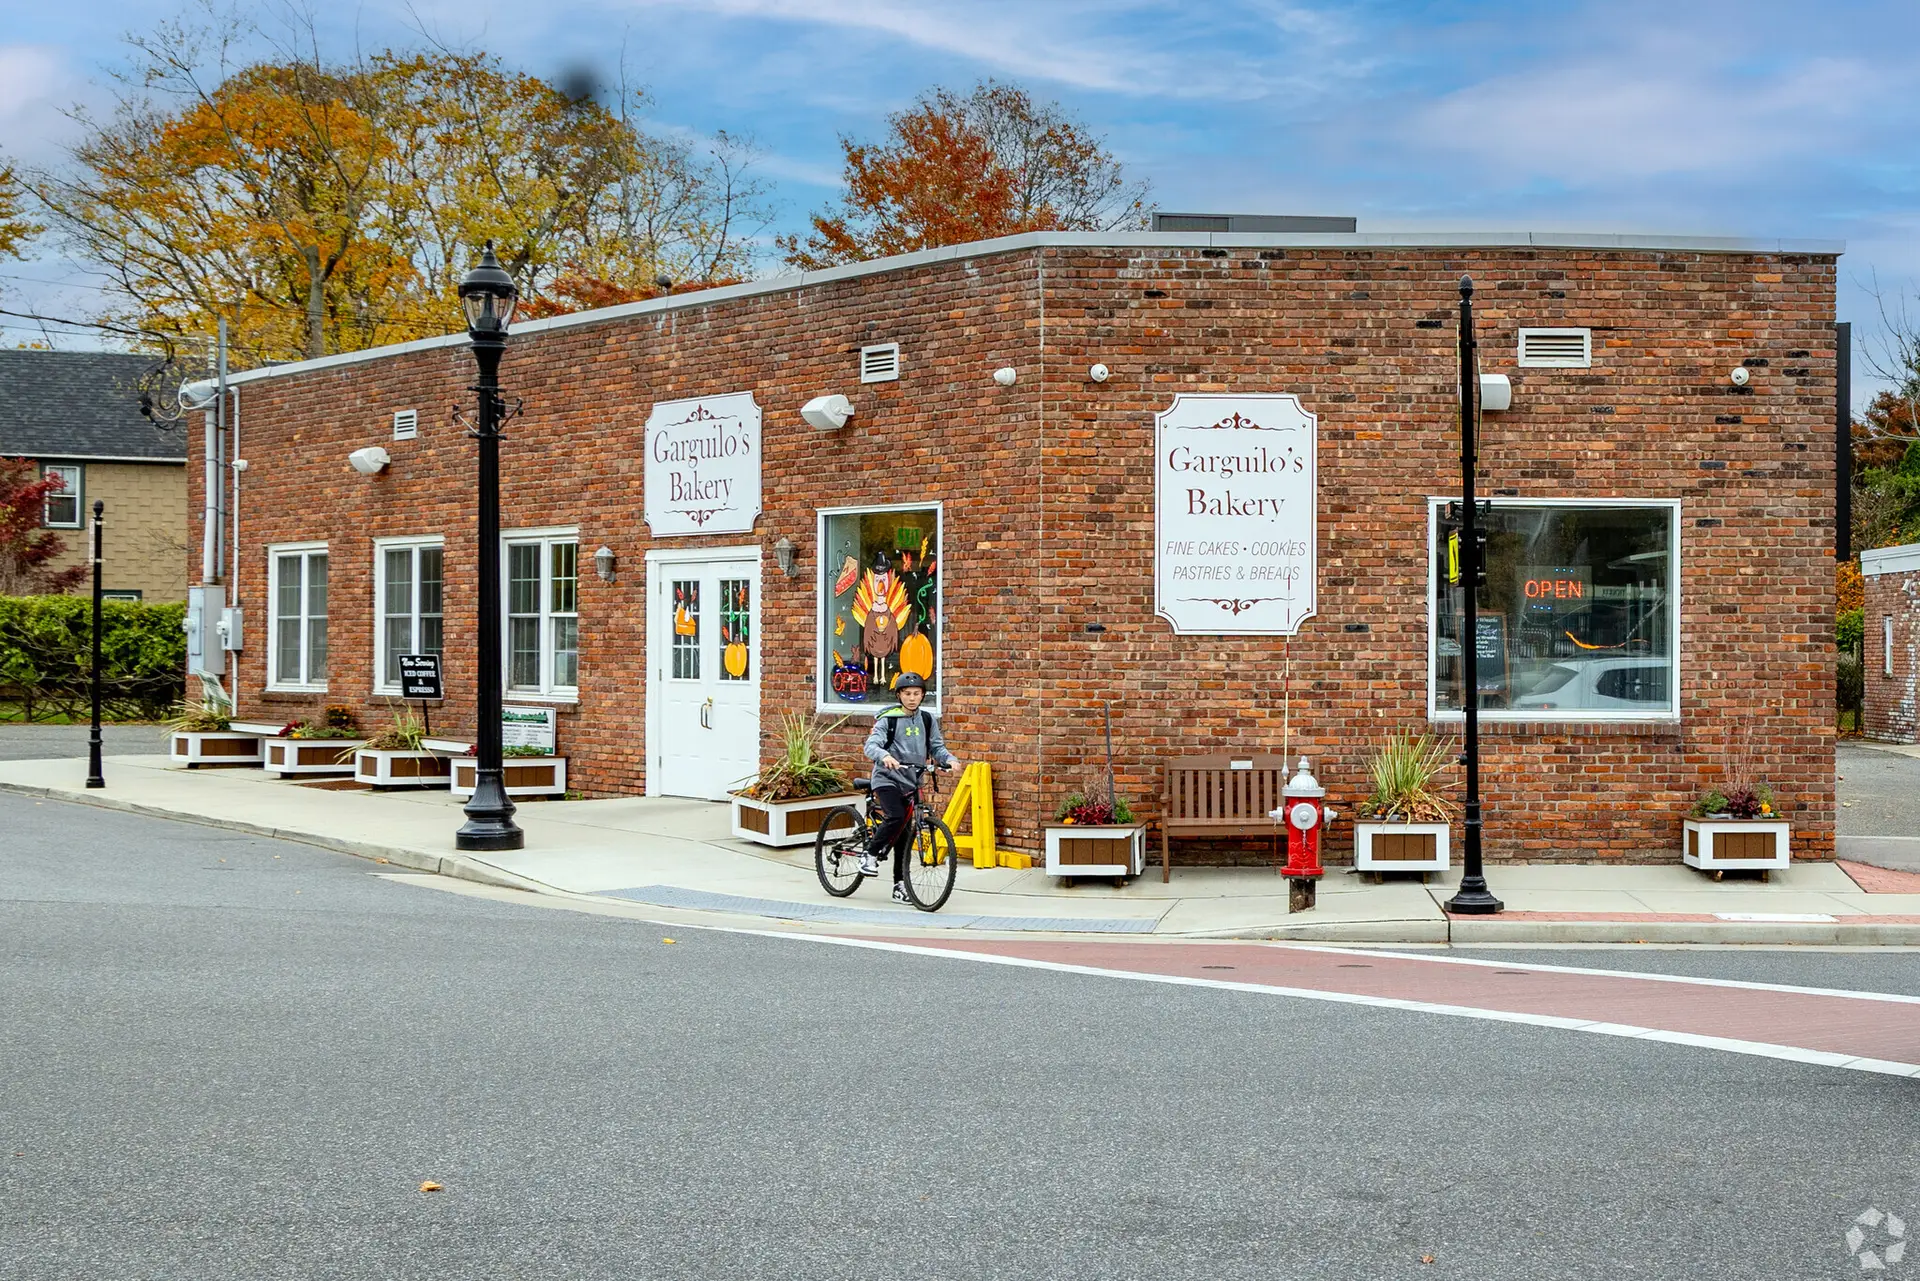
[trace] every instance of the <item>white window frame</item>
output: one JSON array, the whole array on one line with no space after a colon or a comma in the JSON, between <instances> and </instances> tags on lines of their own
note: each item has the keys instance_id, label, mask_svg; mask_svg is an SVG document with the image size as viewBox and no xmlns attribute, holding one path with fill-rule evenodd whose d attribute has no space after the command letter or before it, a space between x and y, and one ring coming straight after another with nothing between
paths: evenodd
<instances>
[{"instance_id":1,"label":"white window frame","mask_svg":"<svg viewBox=\"0 0 1920 1281\"><path fill-rule=\"evenodd\" d=\"M329 560L328 617L330 622L333 590L329 544L323 540L269 545L267 549L267 618L266 689L270 692L325 693L329 688L326 680L282 681L277 677L279 645L279 559L284 556L296 555L300 557L301 591L301 633L299 649L302 678L307 676L306 666L310 652L308 627L311 616L308 612L309 558L314 554L327 555ZM329 667L333 648L329 642Z\"/></svg>"},{"instance_id":2,"label":"white window frame","mask_svg":"<svg viewBox=\"0 0 1920 1281\"><path fill-rule=\"evenodd\" d=\"M375 695L400 696L401 683L386 681L384 668L386 623L391 616L386 612L387 552L399 550L412 550L413 575L409 615L411 642L410 653L420 653L420 627L418 553L420 549L439 549L442 553L442 620L443 654L445 643L445 554L444 537L437 534L381 538L373 540L373 646L372 691Z\"/></svg>"},{"instance_id":3,"label":"white window frame","mask_svg":"<svg viewBox=\"0 0 1920 1281\"><path fill-rule=\"evenodd\" d=\"M1890 615L1883 615L1882 639L1883 661L1882 676L1889 678L1894 675L1893 650L1894 646L1894 618Z\"/></svg>"},{"instance_id":4,"label":"white window frame","mask_svg":"<svg viewBox=\"0 0 1920 1281\"><path fill-rule=\"evenodd\" d=\"M815 548L827 549L829 517L904 511L933 511L940 564L935 583L936 618L940 628L940 641L935 656L934 691L923 699L923 708L940 715L945 688L944 673L947 639L944 591L948 576L948 560L942 500L903 503L846 506L817 509ZM895 704L883 697L862 703L849 703L835 699L825 677L826 631L831 576L839 567L825 550L816 555L817 573L815 589L816 619L813 635L813 663L817 713L853 716L874 716Z\"/></svg>"},{"instance_id":5,"label":"white window frame","mask_svg":"<svg viewBox=\"0 0 1920 1281\"><path fill-rule=\"evenodd\" d=\"M55 522L48 513L48 506L55 496L50 493L43 502L42 527L58 529L81 529L85 527L85 503L84 499L85 469L82 463L44 463L39 470L43 480L55 472L71 473L71 479L57 496L62 500L70 496L74 499L74 519L70 522Z\"/></svg>"},{"instance_id":6,"label":"white window frame","mask_svg":"<svg viewBox=\"0 0 1920 1281\"><path fill-rule=\"evenodd\" d=\"M551 601L551 545L558 543L575 543L575 595L576 651L579 639L579 592L584 583L579 548L580 539L577 527L549 527L507 531L502 535L500 548L501 634L501 678L504 697L514 702L573 704L579 701L579 685L565 686L552 683L553 635ZM520 687L511 683L509 546L535 544L541 546L540 627L540 685Z\"/></svg>"},{"instance_id":7,"label":"white window frame","mask_svg":"<svg viewBox=\"0 0 1920 1281\"><path fill-rule=\"evenodd\" d=\"M1676 723L1680 720L1682 667L1681 630L1681 501L1677 499L1554 497L1505 497L1492 502L1495 508L1606 508L1667 509L1669 517L1669 588L1668 643L1671 673L1669 707L1641 712L1610 709L1584 710L1539 710L1481 709L1477 718L1484 723ZM1437 654L1438 632L1438 545L1441 510L1453 498L1429 496L1426 587L1427 630L1426 645L1427 712L1430 724L1463 724L1465 709L1443 709L1438 706ZM1462 665L1468 662L1463 645Z\"/></svg>"}]
</instances>

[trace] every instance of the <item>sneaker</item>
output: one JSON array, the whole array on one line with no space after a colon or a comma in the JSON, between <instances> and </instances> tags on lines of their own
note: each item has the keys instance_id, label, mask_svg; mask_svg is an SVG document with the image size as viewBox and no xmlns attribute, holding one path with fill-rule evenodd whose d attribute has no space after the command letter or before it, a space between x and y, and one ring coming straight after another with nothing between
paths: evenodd
<instances>
[{"instance_id":1,"label":"sneaker","mask_svg":"<svg viewBox=\"0 0 1920 1281\"><path fill-rule=\"evenodd\" d=\"M877 876L880 869L877 859L871 853L864 853L860 856L859 865L859 873L863 876Z\"/></svg>"},{"instance_id":2,"label":"sneaker","mask_svg":"<svg viewBox=\"0 0 1920 1281\"><path fill-rule=\"evenodd\" d=\"M912 901L905 888L904 884L896 882L892 890L892 900L897 903L912 905Z\"/></svg>"}]
</instances>

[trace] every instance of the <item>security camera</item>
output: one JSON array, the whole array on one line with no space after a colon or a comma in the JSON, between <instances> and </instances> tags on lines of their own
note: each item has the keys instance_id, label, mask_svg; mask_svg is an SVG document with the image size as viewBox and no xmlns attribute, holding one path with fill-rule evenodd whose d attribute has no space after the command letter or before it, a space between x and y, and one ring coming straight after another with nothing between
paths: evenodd
<instances>
[{"instance_id":1,"label":"security camera","mask_svg":"<svg viewBox=\"0 0 1920 1281\"><path fill-rule=\"evenodd\" d=\"M1746 387L1750 380L1750 372L1745 366L1733 368L1729 375L1731 383L1737 387Z\"/></svg>"},{"instance_id":2,"label":"security camera","mask_svg":"<svg viewBox=\"0 0 1920 1281\"><path fill-rule=\"evenodd\" d=\"M1017 380L1017 370L1012 366L996 368L992 376L995 383L1003 387L1012 386Z\"/></svg>"},{"instance_id":3,"label":"security camera","mask_svg":"<svg viewBox=\"0 0 1920 1281\"><path fill-rule=\"evenodd\" d=\"M387 450L380 446L371 446L352 452L347 459L355 471L365 475L377 474L390 464L391 458Z\"/></svg>"},{"instance_id":4,"label":"security camera","mask_svg":"<svg viewBox=\"0 0 1920 1281\"><path fill-rule=\"evenodd\" d=\"M817 430L836 430L843 427L854 411L853 405L844 394L829 394L816 397L806 403L800 410L803 419Z\"/></svg>"},{"instance_id":5,"label":"security camera","mask_svg":"<svg viewBox=\"0 0 1920 1281\"><path fill-rule=\"evenodd\" d=\"M1097 363L1089 369L1089 378L1095 382L1106 382L1110 376L1110 370L1105 364Z\"/></svg>"},{"instance_id":6,"label":"security camera","mask_svg":"<svg viewBox=\"0 0 1920 1281\"><path fill-rule=\"evenodd\" d=\"M218 397L218 382L214 379L203 379L186 382L179 388L178 399L182 408L188 410L202 410L212 408Z\"/></svg>"}]
</instances>

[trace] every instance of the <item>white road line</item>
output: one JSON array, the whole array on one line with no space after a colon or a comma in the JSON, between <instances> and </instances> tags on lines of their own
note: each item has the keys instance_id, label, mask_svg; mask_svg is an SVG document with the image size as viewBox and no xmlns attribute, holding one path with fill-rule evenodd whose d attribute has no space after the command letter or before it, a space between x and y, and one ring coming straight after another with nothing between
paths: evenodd
<instances>
[{"instance_id":1,"label":"white road line","mask_svg":"<svg viewBox=\"0 0 1920 1281\"><path fill-rule=\"evenodd\" d=\"M1442 964L1644 980L1669 983L1831 997L1904 1004L1920 1004L1920 996L1857 990L1836 989L1681 975L1491 960L1456 956L1396 952L1372 948L1292 943L1254 943L1248 944L1341 955L1383 957Z\"/></svg>"}]
</instances>

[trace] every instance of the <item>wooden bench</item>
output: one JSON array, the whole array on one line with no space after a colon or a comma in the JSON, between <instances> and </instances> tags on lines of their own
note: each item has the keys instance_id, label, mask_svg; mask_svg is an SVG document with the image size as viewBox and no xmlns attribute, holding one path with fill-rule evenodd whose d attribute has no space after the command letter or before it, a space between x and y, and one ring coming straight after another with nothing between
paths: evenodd
<instances>
[{"instance_id":1,"label":"wooden bench","mask_svg":"<svg viewBox=\"0 0 1920 1281\"><path fill-rule=\"evenodd\" d=\"M1170 837L1202 837L1269 834L1272 839L1276 872L1283 863L1280 826L1269 814L1282 804L1282 791L1289 777L1285 757L1273 754L1219 755L1179 758L1166 763L1161 819L1163 882L1170 881Z\"/></svg>"}]
</instances>

